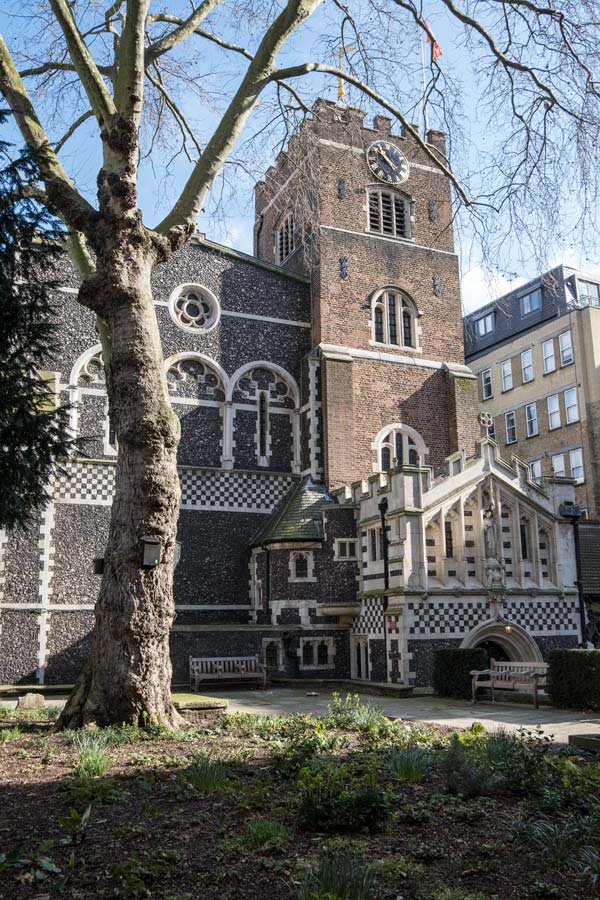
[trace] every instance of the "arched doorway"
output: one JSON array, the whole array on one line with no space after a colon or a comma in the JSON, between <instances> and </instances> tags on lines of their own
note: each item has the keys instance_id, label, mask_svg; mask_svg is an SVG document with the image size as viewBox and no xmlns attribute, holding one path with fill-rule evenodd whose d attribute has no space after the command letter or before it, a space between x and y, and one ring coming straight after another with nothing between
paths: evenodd
<instances>
[{"instance_id":1,"label":"arched doorway","mask_svg":"<svg viewBox=\"0 0 600 900\"><path fill-rule=\"evenodd\" d=\"M509 661L510 658L505 648L495 641L493 640L485 640L476 645L478 649L481 649L485 650L488 660L493 659L497 661Z\"/></svg>"},{"instance_id":2,"label":"arched doorway","mask_svg":"<svg viewBox=\"0 0 600 900\"><path fill-rule=\"evenodd\" d=\"M524 628L512 622L502 622L495 618L480 623L467 634L461 643L461 648L470 648L492 643L499 648L506 654L505 659L513 661L534 661L543 662L543 657L537 644ZM497 659L503 658L501 656L493 656Z\"/></svg>"}]
</instances>

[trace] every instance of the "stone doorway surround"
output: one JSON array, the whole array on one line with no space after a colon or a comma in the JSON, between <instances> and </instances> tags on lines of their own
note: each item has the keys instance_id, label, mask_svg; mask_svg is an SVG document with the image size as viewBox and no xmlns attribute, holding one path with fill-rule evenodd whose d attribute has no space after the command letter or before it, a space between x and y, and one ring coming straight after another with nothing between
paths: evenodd
<instances>
[{"instance_id":1,"label":"stone doorway surround","mask_svg":"<svg viewBox=\"0 0 600 900\"><path fill-rule=\"evenodd\" d=\"M521 626L514 623L493 618L483 621L473 628L464 638L461 643L461 648L473 648L486 641L492 641L504 649L511 661L518 662L535 661L544 662L539 646L529 633Z\"/></svg>"}]
</instances>

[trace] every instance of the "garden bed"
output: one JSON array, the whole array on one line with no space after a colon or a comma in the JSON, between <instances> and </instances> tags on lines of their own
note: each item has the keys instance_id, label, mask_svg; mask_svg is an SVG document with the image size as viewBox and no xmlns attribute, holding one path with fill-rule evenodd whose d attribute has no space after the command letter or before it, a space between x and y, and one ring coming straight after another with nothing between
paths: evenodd
<instances>
[{"instance_id":1,"label":"garden bed","mask_svg":"<svg viewBox=\"0 0 600 900\"><path fill-rule=\"evenodd\" d=\"M599 877L600 771L596 756L554 746L536 734L490 736L480 727L461 733L428 725L387 721L374 706L338 699L322 721L305 716L262 717L245 714L225 715L209 723L170 734L152 722L146 732L132 727L49 734L49 709L22 714L6 711L0 721L0 899L154 897L163 900L263 900L332 900L522 900L547 896L575 900L595 896L594 877Z\"/></svg>"}]
</instances>

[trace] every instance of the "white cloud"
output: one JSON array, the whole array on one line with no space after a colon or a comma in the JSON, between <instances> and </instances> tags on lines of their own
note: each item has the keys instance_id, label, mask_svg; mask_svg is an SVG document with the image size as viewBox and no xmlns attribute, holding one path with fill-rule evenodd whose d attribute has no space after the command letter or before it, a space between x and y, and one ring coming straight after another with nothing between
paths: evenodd
<instances>
[{"instance_id":1,"label":"white cloud","mask_svg":"<svg viewBox=\"0 0 600 900\"><path fill-rule=\"evenodd\" d=\"M488 273L478 264L468 269L463 275L461 281L462 308L464 314L469 313L525 283L527 279L521 277L510 279L498 273Z\"/></svg>"}]
</instances>

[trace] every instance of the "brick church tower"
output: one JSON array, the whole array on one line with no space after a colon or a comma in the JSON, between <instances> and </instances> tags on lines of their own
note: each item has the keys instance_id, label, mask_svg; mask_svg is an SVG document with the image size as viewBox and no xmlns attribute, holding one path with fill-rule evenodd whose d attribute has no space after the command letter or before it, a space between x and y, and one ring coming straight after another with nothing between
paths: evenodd
<instances>
[{"instance_id":1,"label":"brick church tower","mask_svg":"<svg viewBox=\"0 0 600 900\"><path fill-rule=\"evenodd\" d=\"M372 128L366 127L362 110L318 99L310 116L256 187L255 256L312 279L312 349L303 374L302 395L303 473L324 479L331 489L396 465L418 462L438 469L447 456L463 448L471 456L478 436L476 382L464 363L458 264L454 246L449 182L410 136L393 133L391 120L377 115ZM430 130L425 137L433 153L444 159L445 135Z\"/></svg>"}]
</instances>

